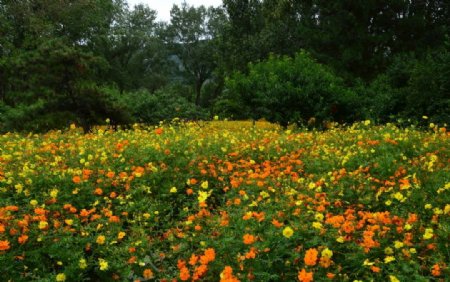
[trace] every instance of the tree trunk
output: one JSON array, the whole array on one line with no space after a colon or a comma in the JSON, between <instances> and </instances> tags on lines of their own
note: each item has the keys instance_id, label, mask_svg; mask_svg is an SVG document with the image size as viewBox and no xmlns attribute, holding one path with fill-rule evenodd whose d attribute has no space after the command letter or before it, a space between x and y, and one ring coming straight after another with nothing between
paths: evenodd
<instances>
[{"instance_id":1,"label":"tree trunk","mask_svg":"<svg viewBox=\"0 0 450 282\"><path fill-rule=\"evenodd\" d=\"M195 105L198 106L200 105L201 91L204 82L205 81L201 79L197 79L195 83Z\"/></svg>"}]
</instances>

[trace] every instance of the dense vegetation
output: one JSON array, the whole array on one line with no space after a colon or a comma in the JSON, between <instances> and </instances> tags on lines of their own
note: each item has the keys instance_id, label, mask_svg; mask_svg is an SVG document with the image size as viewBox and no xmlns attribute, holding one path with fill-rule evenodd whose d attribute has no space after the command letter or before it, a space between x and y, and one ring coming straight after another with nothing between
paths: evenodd
<instances>
[{"instance_id":1,"label":"dense vegetation","mask_svg":"<svg viewBox=\"0 0 450 282\"><path fill-rule=\"evenodd\" d=\"M114 130L109 126L95 129L87 135L74 125L68 130L29 135L11 133L0 136L0 262L2 280L7 281L191 281L330 281L444 281L449 275L450 194L449 135L445 129L432 124L428 130L418 130L414 127L400 128L393 125L373 126L367 121L343 128L332 128L326 131L286 130L269 123L234 122L180 123L176 120L173 124L156 127L135 127L128 130Z\"/></svg>"},{"instance_id":2,"label":"dense vegetation","mask_svg":"<svg viewBox=\"0 0 450 282\"><path fill-rule=\"evenodd\" d=\"M170 22L156 22L156 11L144 5L129 8L123 0L2 0L0 4L0 131L43 131L55 128L63 128L74 122L88 130L92 125L104 123L107 117L114 124L130 124L134 122L154 123L177 116L191 120L203 119L219 114L229 118L263 118L285 125L289 123L305 124L314 119L316 126L322 126L324 121L349 122L366 118L384 123L393 119L416 120L426 114L433 122L449 123L450 102L450 48L449 31L450 5L448 1L356 1L224 0L221 8L192 7L186 4L172 7Z\"/></svg>"}]
</instances>

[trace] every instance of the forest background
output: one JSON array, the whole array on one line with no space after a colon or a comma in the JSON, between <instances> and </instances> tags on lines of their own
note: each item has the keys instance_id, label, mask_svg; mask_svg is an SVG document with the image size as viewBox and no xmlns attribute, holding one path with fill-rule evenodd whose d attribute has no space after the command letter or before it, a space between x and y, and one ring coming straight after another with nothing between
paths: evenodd
<instances>
[{"instance_id":1,"label":"forest background","mask_svg":"<svg viewBox=\"0 0 450 282\"><path fill-rule=\"evenodd\" d=\"M292 124L322 127L329 122L347 123L369 119L376 122L419 123L450 123L450 1L370 0L366 1L284 0L224 0L221 7L195 7L185 4L172 6L170 22L157 22L155 10L145 4L129 8L124 0L1 0L0 5L0 131L44 131L66 127L73 122L87 130L108 120L113 124L155 123L177 117L192 120L207 119L217 116L232 119L264 119L284 125Z\"/></svg>"}]
</instances>

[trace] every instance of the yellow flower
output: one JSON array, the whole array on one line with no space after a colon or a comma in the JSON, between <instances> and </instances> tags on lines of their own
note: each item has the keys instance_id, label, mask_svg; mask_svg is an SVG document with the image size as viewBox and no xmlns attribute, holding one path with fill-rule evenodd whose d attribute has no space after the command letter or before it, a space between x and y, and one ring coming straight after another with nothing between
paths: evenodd
<instances>
[{"instance_id":1,"label":"yellow flower","mask_svg":"<svg viewBox=\"0 0 450 282\"><path fill-rule=\"evenodd\" d=\"M54 189L50 191L50 196L53 198L57 198L58 192L60 192L56 189Z\"/></svg>"},{"instance_id":2,"label":"yellow flower","mask_svg":"<svg viewBox=\"0 0 450 282\"><path fill-rule=\"evenodd\" d=\"M369 258L368 260L367 258L363 263L364 266L370 266L374 265L374 262L370 262Z\"/></svg>"},{"instance_id":3,"label":"yellow flower","mask_svg":"<svg viewBox=\"0 0 450 282\"><path fill-rule=\"evenodd\" d=\"M30 203L33 207L34 206L38 205L38 201L33 199L33 200L30 201Z\"/></svg>"},{"instance_id":4,"label":"yellow flower","mask_svg":"<svg viewBox=\"0 0 450 282\"><path fill-rule=\"evenodd\" d=\"M408 231L412 229L412 226L411 225L407 223L408 224L405 224L404 228L407 232Z\"/></svg>"},{"instance_id":5,"label":"yellow flower","mask_svg":"<svg viewBox=\"0 0 450 282\"><path fill-rule=\"evenodd\" d=\"M22 194L23 189L23 185L21 184L17 184L14 186L16 190L16 193L20 194L21 192Z\"/></svg>"},{"instance_id":6,"label":"yellow flower","mask_svg":"<svg viewBox=\"0 0 450 282\"><path fill-rule=\"evenodd\" d=\"M108 269L108 262L105 260L101 258L98 259L99 263L100 269L102 271L104 271Z\"/></svg>"},{"instance_id":7,"label":"yellow flower","mask_svg":"<svg viewBox=\"0 0 450 282\"><path fill-rule=\"evenodd\" d=\"M389 263L396 260L394 256L386 256L384 260L385 263Z\"/></svg>"},{"instance_id":8,"label":"yellow flower","mask_svg":"<svg viewBox=\"0 0 450 282\"><path fill-rule=\"evenodd\" d=\"M423 236L423 239L427 240L432 238L433 236L433 229L431 228L427 228L426 227L425 232Z\"/></svg>"},{"instance_id":9,"label":"yellow flower","mask_svg":"<svg viewBox=\"0 0 450 282\"><path fill-rule=\"evenodd\" d=\"M387 246L384 250L385 254L389 255L394 253L392 248L388 247Z\"/></svg>"},{"instance_id":10,"label":"yellow flower","mask_svg":"<svg viewBox=\"0 0 450 282\"><path fill-rule=\"evenodd\" d=\"M390 275L389 274L390 282L400 282L400 281L396 276Z\"/></svg>"},{"instance_id":11,"label":"yellow flower","mask_svg":"<svg viewBox=\"0 0 450 282\"><path fill-rule=\"evenodd\" d=\"M118 238L119 240L123 239L126 235L126 233L122 231L118 233Z\"/></svg>"},{"instance_id":12,"label":"yellow flower","mask_svg":"<svg viewBox=\"0 0 450 282\"><path fill-rule=\"evenodd\" d=\"M46 229L48 226L48 222L44 221L40 221L39 224L38 228L42 230L42 229Z\"/></svg>"},{"instance_id":13,"label":"yellow flower","mask_svg":"<svg viewBox=\"0 0 450 282\"><path fill-rule=\"evenodd\" d=\"M204 189L207 189L209 185L208 181L204 181L201 183L201 187Z\"/></svg>"},{"instance_id":14,"label":"yellow flower","mask_svg":"<svg viewBox=\"0 0 450 282\"><path fill-rule=\"evenodd\" d=\"M67 219L64 221L68 226L69 224L69 226L73 224L73 220L71 219Z\"/></svg>"},{"instance_id":15,"label":"yellow flower","mask_svg":"<svg viewBox=\"0 0 450 282\"><path fill-rule=\"evenodd\" d=\"M317 213L316 212L315 217L316 220L321 222L322 220L323 222L324 216L322 213Z\"/></svg>"},{"instance_id":16,"label":"yellow flower","mask_svg":"<svg viewBox=\"0 0 450 282\"><path fill-rule=\"evenodd\" d=\"M403 201L404 199L404 197L402 193L398 192L393 195L395 199L397 199L399 201Z\"/></svg>"},{"instance_id":17,"label":"yellow flower","mask_svg":"<svg viewBox=\"0 0 450 282\"><path fill-rule=\"evenodd\" d=\"M340 236L335 240L340 243L344 243L344 237L342 236Z\"/></svg>"},{"instance_id":18,"label":"yellow flower","mask_svg":"<svg viewBox=\"0 0 450 282\"><path fill-rule=\"evenodd\" d=\"M322 249L321 255L322 257L331 258L333 256L333 252L330 249L326 248L323 251Z\"/></svg>"},{"instance_id":19,"label":"yellow flower","mask_svg":"<svg viewBox=\"0 0 450 282\"><path fill-rule=\"evenodd\" d=\"M313 222L312 224L313 228L318 229L322 229L322 224L319 222Z\"/></svg>"},{"instance_id":20,"label":"yellow flower","mask_svg":"<svg viewBox=\"0 0 450 282\"><path fill-rule=\"evenodd\" d=\"M105 242L105 236L101 235L99 235L96 240L96 243L100 245L104 244Z\"/></svg>"},{"instance_id":21,"label":"yellow flower","mask_svg":"<svg viewBox=\"0 0 450 282\"><path fill-rule=\"evenodd\" d=\"M212 191L207 192L201 191L199 191L198 201L201 203L201 202L205 202L208 197L210 196Z\"/></svg>"},{"instance_id":22,"label":"yellow flower","mask_svg":"<svg viewBox=\"0 0 450 282\"><path fill-rule=\"evenodd\" d=\"M289 227L285 227L282 232L283 236L287 238L290 238L294 233L293 229L292 228L288 226Z\"/></svg>"},{"instance_id":23,"label":"yellow flower","mask_svg":"<svg viewBox=\"0 0 450 282\"><path fill-rule=\"evenodd\" d=\"M176 187L172 187L170 190L170 193L176 193L177 192L177 188Z\"/></svg>"},{"instance_id":24,"label":"yellow flower","mask_svg":"<svg viewBox=\"0 0 450 282\"><path fill-rule=\"evenodd\" d=\"M404 243L400 241L395 241L394 243L394 247L397 249L402 248L404 245Z\"/></svg>"},{"instance_id":25,"label":"yellow flower","mask_svg":"<svg viewBox=\"0 0 450 282\"><path fill-rule=\"evenodd\" d=\"M440 215L444 213L445 212L441 209L439 208L435 208L434 207L433 212L435 215Z\"/></svg>"},{"instance_id":26,"label":"yellow flower","mask_svg":"<svg viewBox=\"0 0 450 282\"><path fill-rule=\"evenodd\" d=\"M446 214L450 214L450 204L447 204L444 209L444 213Z\"/></svg>"},{"instance_id":27,"label":"yellow flower","mask_svg":"<svg viewBox=\"0 0 450 282\"><path fill-rule=\"evenodd\" d=\"M411 248L410 247L409 252L413 254L417 253L417 250L415 248Z\"/></svg>"},{"instance_id":28,"label":"yellow flower","mask_svg":"<svg viewBox=\"0 0 450 282\"><path fill-rule=\"evenodd\" d=\"M426 209L431 209L432 207L432 205L431 204L427 204L423 207Z\"/></svg>"},{"instance_id":29,"label":"yellow flower","mask_svg":"<svg viewBox=\"0 0 450 282\"><path fill-rule=\"evenodd\" d=\"M66 279L66 275L63 273L59 273L58 275L57 273L56 280L56 281L61 282L65 281Z\"/></svg>"},{"instance_id":30,"label":"yellow flower","mask_svg":"<svg viewBox=\"0 0 450 282\"><path fill-rule=\"evenodd\" d=\"M85 269L87 267L87 263L86 259L82 258L79 260L79 268L81 269Z\"/></svg>"}]
</instances>

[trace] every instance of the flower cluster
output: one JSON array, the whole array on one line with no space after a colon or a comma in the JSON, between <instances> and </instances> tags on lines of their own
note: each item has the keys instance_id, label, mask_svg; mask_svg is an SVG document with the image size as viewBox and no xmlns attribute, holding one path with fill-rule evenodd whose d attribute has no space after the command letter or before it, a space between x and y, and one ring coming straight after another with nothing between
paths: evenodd
<instances>
[{"instance_id":1,"label":"flower cluster","mask_svg":"<svg viewBox=\"0 0 450 282\"><path fill-rule=\"evenodd\" d=\"M126 130L101 127L86 135L74 125L69 130L30 135L11 133L0 136L0 267L4 281L44 280L49 281L222 281L372 281L443 280L450 276L448 244L450 221L450 158L449 133L436 125L426 131L392 125L378 126L365 122L321 132L298 129L285 130L268 122L213 122L162 124L156 127L136 126Z\"/></svg>"}]
</instances>

